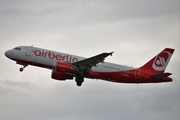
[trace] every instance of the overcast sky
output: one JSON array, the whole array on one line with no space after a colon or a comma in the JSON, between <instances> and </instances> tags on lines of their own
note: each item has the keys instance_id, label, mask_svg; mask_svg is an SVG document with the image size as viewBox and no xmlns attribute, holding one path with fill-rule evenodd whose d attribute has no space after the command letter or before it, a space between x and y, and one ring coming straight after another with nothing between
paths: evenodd
<instances>
[{"instance_id":1,"label":"overcast sky","mask_svg":"<svg viewBox=\"0 0 180 120\"><path fill-rule=\"evenodd\" d=\"M11 0L0 0L0 92L0 119L3 120L121 120L180 120L180 56L180 4L179 0L95 0ZM51 79L51 72L50 70L29 66L21 73L19 71L20 65L18 65L4 56L5 51L20 45L31 45L57 51L74 54L85 57L90 57L103 52L109 52L114 51L113 56L106 58L106 61L135 67L139 67L148 61L166 47L174 48L175 51L167 68L166 71L172 73L173 83L142 84L135 84L113 83L100 80L85 79L82 87L77 87L75 81L68 81L62 82Z\"/></svg>"}]
</instances>

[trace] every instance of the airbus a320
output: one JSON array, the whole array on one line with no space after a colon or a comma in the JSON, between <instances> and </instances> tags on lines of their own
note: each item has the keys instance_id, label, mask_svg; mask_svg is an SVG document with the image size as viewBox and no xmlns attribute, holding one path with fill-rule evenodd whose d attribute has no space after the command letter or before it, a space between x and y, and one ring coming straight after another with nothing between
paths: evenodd
<instances>
[{"instance_id":1,"label":"airbus a320","mask_svg":"<svg viewBox=\"0 0 180 120\"><path fill-rule=\"evenodd\" d=\"M21 65L24 66L19 69L21 72L29 65L46 68L52 70L51 77L53 79L61 81L69 80L73 80L75 77L75 81L77 85L77 86L81 86L84 81L84 77L85 78L99 79L113 82L124 83L153 83L168 82L172 82L172 78L168 77L173 73L165 72L165 70L169 62L174 51L174 49L170 48L166 48L146 63L142 66L138 68L134 68L104 61L107 56L111 55L112 57L113 52L99 54L92 57L87 58L60 52L56 52L54 51L36 47L30 46L19 46L5 52L5 56L11 59L12 60L16 61L16 63Z\"/></svg>"}]
</instances>

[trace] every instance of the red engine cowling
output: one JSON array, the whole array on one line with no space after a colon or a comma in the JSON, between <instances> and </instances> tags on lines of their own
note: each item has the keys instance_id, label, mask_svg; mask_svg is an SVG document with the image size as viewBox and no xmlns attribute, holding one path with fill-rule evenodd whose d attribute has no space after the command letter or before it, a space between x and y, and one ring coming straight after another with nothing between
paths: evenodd
<instances>
[{"instance_id":1,"label":"red engine cowling","mask_svg":"<svg viewBox=\"0 0 180 120\"><path fill-rule=\"evenodd\" d=\"M56 70L52 70L51 78L53 79L60 80L73 79L73 76L68 75L61 72L57 72Z\"/></svg>"},{"instance_id":2,"label":"red engine cowling","mask_svg":"<svg viewBox=\"0 0 180 120\"><path fill-rule=\"evenodd\" d=\"M70 64L63 62L57 62L56 67L55 65L55 70L58 72L64 72L68 73L72 72L76 72L79 70L74 69L72 66L72 64Z\"/></svg>"}]
</instances>

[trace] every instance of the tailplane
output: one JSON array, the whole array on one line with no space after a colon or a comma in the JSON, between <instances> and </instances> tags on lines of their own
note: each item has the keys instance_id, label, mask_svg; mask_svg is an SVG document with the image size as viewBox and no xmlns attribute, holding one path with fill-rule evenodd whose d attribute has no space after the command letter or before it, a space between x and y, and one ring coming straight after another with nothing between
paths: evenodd
<instances>
[{"instance_id":1,"label":"tailplane","mask_svg":"<svg viewBox=\"0 0 180 120\"><path fill-rule=\"evenodd\" d=\"M157 79L163 79L171 75L173 73L163 73L159 74L155 74L150 76L150 78Z\"/></svg>"},{"instance_id":2,"label":"tailplane","mask_svg":"<svg viewBox=\"0 0 180 120\"><path fill-rule=\"evenodd\" d=\"M170 48L165 48L164 50L154 57L148 62L141 67L140 68L141 70L145 70L150 72L152 73L159 74L164 73L165 70L169 62L174 51L174 49ZM170 75L168 74L164 74L166 75L161 74L163 75L159 75L162 77L163 76ZM159 76L155 76L157 75L153 76L151 77L159 77Z\"/></svg>"}]
</instances>

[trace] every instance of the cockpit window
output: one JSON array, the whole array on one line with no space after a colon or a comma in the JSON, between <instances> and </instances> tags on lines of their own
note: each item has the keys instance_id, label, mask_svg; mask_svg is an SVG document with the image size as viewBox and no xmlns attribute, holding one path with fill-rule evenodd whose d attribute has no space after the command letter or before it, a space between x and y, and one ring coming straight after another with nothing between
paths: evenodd
<instances>
[{"instance_id":1,"label":"cockpit window","mask_svg":"<svg viewBox=\"0 0 180 120\"><path fill-rule=\"evenodd\" d=\"M17 47L13 49L17 50L21 50L21 48Z\"/></svg>"}]
</instances>

